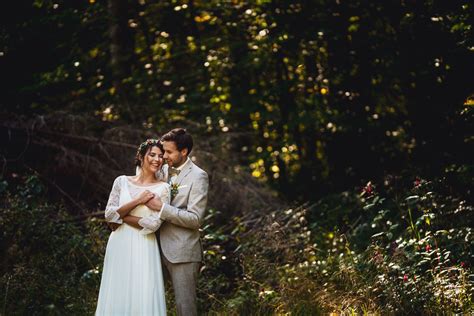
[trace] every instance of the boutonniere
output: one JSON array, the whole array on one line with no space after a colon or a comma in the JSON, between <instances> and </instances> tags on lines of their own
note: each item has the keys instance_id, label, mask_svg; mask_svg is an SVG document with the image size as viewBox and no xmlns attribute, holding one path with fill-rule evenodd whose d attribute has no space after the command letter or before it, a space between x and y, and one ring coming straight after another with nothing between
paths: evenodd
<instances>
[{"instance_id":1,"label":"boutonniere","mask_svg":"<svg viewBox=\"0 0 474 316\"><path fill-rule=\"evenodd\" d=\"M179 184L177 183L171 183L171 200L173 200L175 196L179 193Z\"/></svg>"},{"instance_id":2,"label":"boutonniere","mask_svg":"<svg viewBox=\"0 0 474 316\"><path fill-rule=\"evenodd\" d=\"M186 187L187 185L178 186L180 185L177 183L171 183L171 199L172 201L174 197L179 193L179 189Z\"/></svg>"}]
</instances>

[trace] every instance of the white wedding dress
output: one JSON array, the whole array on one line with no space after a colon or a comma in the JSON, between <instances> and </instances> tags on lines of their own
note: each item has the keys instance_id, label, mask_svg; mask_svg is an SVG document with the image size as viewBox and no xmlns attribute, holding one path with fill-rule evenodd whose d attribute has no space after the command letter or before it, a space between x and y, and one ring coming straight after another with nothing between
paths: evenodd
<instances>
[{"instance_id":1,"label":"white wedding dress","mask_svg":"<svg viewBox=\"0 0 474 316\"><path fill-rule=\"evenodd\" d=\"M142 217L138 224L143 227L141 230L124 223L111 233L107 245L97 306L96 315L166 315L165 293L160 255L156 237L154 233L161 224L158 213L154 212L144 205L140 205L131 211L130 215ZM133 183L125 176L120 176L115 180L106 208L105 215L107 222L123 223L116 211L119 207L141 194L144 190L148 190L159 196L165 204L170 202L170 185L164 182L148 186L139 186Z\"/></svg>"}]
</instances>

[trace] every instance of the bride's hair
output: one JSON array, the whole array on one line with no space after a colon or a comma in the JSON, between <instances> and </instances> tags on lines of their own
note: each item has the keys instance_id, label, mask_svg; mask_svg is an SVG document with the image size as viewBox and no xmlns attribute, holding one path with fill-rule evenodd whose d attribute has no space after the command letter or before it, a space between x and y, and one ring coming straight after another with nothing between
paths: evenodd
<instances>
[{"instance_id":1,"label":"bride's hair","mask_svg":"<svg viewBox=\"0 0 474 316\"><path fill-rule=\"evenodd\" d=\"M163 152L164 152L163 146L160 141L159 139L148 139L142 143L138 146L137 152L135 158L135 166L140 169L143 160L145 156L149 149L156 146L157 147Z\"/></svg>"}]
</instances>

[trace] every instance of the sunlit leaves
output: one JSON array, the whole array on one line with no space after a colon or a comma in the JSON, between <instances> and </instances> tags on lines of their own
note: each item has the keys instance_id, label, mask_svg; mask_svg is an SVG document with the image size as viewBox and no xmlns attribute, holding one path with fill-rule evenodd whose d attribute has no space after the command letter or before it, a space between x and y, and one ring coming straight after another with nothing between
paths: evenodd
<instances>
[{"instance_id":1,"label":"sunlit leaves","mask_svg":"<svg viewBox=\"0 0 474 316\"><path fill-rule=\"evenodd\" d=\"M211 15L209 12L203 11L202 10L201 15L194 17L194 20L198 23L215 22L216 18L211 16Z\"/></svg>"},{"instance_id":2,"label":"sunlit leaves","mask_svg":"<svg viewBox=\"0 0 474 316\"><path fill-rule=\"evenodd\" d=\"M114 109L114 106L112 105L108 105L110 106L106 106L102 111L96 111L95 114L97 116L101 116L102 121L114 121L119 119L119 116Z\"/></svg>"},{"instance_id":3,"label":"sunlit leaves","mask_svg":"<svg viewBox=\"0 0 474 316\"><path fill-rule=\"evenodd\" d=\"M348 28L348 32L350 33L353 32L357 32L359 28L359 23L358 23L360 19L359 16L351 16L349 19L350 24Z\"/></svg>"},{"instance_id":4,"label":"sunlit leaves","mask_svg":"<svg viewBox=\"0 0 474 316\"><path fill-rule=\"evenodd\" d=\"M260 178L264 177L265 173L264 159L260 159L255 162L250 164L250 168L252 169L252 176L256 178Z\"/></svg>"},{"instance_id":5,"label":"sunlit leaves","mask_svg":"<svg viewBox=\"0 0 474 316\"><path fill-rule=\"evenodd\" d=\"M474 106L474 96L470 96L472 97L468 97L464 103L465 106Z\"/></svg>"},{"instance_id":6,"label":"sunlit leaves","mask_svg":"<svg viewBox=\"0 0 474 316\"><path fill-rule=\"evenodd\" d=\"M46 61L40 75L36 75L32 95L44 96L62 107L64 103L81 101L101 113L111 102L115 103L115 111L120 112L120 83L126 84L131 94L134 114L148 116L150 112L162 118L154 121L157 127L169 124L168 116L199 122L208 133L237 133L247 149L242 162L247 166L263 158L265 170L259 170L259 178L279 186L286 180L300 193L299 183L331 181L339 183L345 178L344 170L351 170L354 179L367 173L379 173L388 166L400 167L424 144L430 144L430 136L423 122L428 122L433 113L447 111L439 117L453 119L446 113L463 103L471 107L472 100L466 98L470 93L459 76L468 63L463 58L472 48L471 5L466 2L456 5L440 5L434 2L423 2L418 11L411 2L384 3L338 2L205 1L189 2L170 1L150 2L139 0L137 8L131 6L125 23L132 32L133 55L128 64L130 72L118 80L111 70L110 21L106 18L109 14L106 2L90 0L78 5L69 2L35 1L33 5L38 13L22 23L40 25L46 21L59 32L60 26L68 28L67 37L48 44L48 51L56 52L56 48L65 47L54 62ZM19 24L1 33L2 39L19 43L12 35ZM3 57L22 56L6 44ZM441 104L442 95L448 95L461 100ZM57 84L67 97L55 96L52 87ZM28 33L32 39L38 36L31 29ZM345 154L352 145L350 157ZM49 36L41 41L48 43Z\"/></svg>"},{"instance_id":7,"label":"sunlit leaves","mask_svg":"<svg viewBox=\"0 0 474 316\"><path fill-rule=\"evenodd\" d=\"M89 55L91 58L95 58L99 55L100 51L99 48L94 48L89 51Z\"/></svg>"}]
</instances>

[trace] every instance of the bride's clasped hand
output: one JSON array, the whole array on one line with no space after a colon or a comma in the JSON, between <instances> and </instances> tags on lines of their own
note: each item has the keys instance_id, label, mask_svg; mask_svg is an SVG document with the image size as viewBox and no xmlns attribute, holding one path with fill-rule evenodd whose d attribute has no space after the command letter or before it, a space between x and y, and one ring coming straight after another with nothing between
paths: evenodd
<instances>
[{"instance_id":1,"label":"bride's clasped hand","mask_svg":"<svg viewBox=\"0 0 474 316\"><path fill-rule=\"evenodd\" d=\"M112 231L107 244L97 307L95 315L166 315L166 305L162 262L165 269L165 274L172 283L178 315L197 315L196 292L197 279L202 259L202 251L199 232L207 205L208 178L207 173L194 164L188 156L193 146L192 137L182 128L172 130L159 139L149 139L139 145L135 159L137 171L135 176L121 175L115 179L105 211L105 218ZM171 167L173 172L168 172Z\"/></svg>"}]
</instances>

